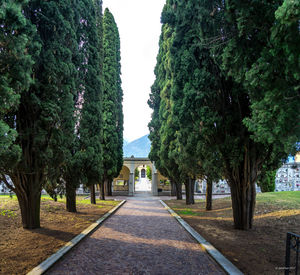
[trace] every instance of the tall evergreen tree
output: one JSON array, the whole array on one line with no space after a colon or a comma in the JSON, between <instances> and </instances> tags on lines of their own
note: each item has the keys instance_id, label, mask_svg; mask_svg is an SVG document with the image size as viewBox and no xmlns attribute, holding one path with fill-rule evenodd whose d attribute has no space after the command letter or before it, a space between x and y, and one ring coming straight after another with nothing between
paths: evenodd
<instances>
[{"instance_id":1,"label":"tall evergreen tree","mask_svg":"<svg viewBox=\"0 0 300 275\"><path fill-rule=\"evenodd\" d=\"M200 29L196 22L200 22L201 17L205 16L203 6L205 5L205 1L193 7L190 3L185 9L194 16L184 19L185 13L179 13L175 2L170 9L163 12L163 17L174 26L174 39L173 41L170 61L173 72L173 87L169 97L172 103L170 109L171 116L177 128L176 133L177 144L176 145L178 154L175 159L177 163L178 168L182 175L187 175L185 182L186 186L187 203L193 203L194 183L194 179L206 179L207 183L207 204L206 209L210 210L212 206L212 182L218 180L221 176L222 165L217 152L214 147L213 140L207 140L199 130L199 126L202 122L202 114L209 111L199 109L199 102L203 99L200 93L201 89L203 89L215 91L215 78L205 70L213 68L205 68L208 64L202 61L209 56L209 52L201 47L201 43L198 38Z\"/></svg>"},{"instance_id":2,"label":"tall evergreen tree","mask_svg":"<svg viewBox=\"0 0 300 275\"><path fill-rule=\"evenodd\" d=\"M86 24L88 16L85 10L87 5L94 5L95 12L94 15L95 16L94 21L90 19L91 22L96 22L97 36L98 43L97 48L100 55L99 58L100 77L102 74L102 62L103 58L102 53L102 1L100 0L92 2L85 2L74 0L72 0L72 10L74 10L74 18L73 22L76 40L76 48L73 49L73 61L78 72L77 77L75 80L75 92L73 97L72 114L69 118L66 129L69 134L69 142L66 142L66 160L62 169L62 176L65 184L66 202L66 209L70 212L76 212L76 189L80 183L87 183L87 178L84 173L86 166L86 156L83 157L80 146L80 138L79 129L80 122L83 99L87 71L86 71L87 51L89 40L86 34L88 30ZM91 200L94 204L95 201L95 193L92 185Z\"/></svg>"},{"instance_id":3,"label":"tall evergreen tree","mask_svg":"<svg viewBox=\"0 0 300 275\"><path fill-rule=\"evenodd\" d=\"M177 155L174 153L176 141L174 124L171 119L170 96L170 90L172 86L172 71L170 67L170 48L172 41L173 30L171 26L163 21L170 18L170 11L171 7L169 3L171 1L167 1L162 14L162 20L163 24L159 44L159 52L157 58L157 62L154 73L155 73L156 79L151 88L150 100L148 100L148 104L153 110L152 117L149 126L150 133L149 138L151 141L151 149L149 157L155 164L158 169L164 176L168 177L176 188L176 193L177 199L182 199L182 191L181 174L178 169L178 166L175 160Z\"/></svg>"},{"instance_id":4,"label":"tall evergreen tree","mask_svg":"<svg viewBox=\"0 0 300 275\"><path fill-rule=\"evenodd\" d=\"M78 123L79 117L78 101L80 97L80 88L82 83L78 69L83 56L79 51L80 39L80 8L79 1L75 0L71 0L70 2L72 9L68 11L69 20L70 26L69 40L67 42L70 48L72 54L73 74L70 74L69 81L72 93L66 94L61 103L61 112L60 116L61 120L61 125L62 137L60 147L63 149L59 156L64 159L59 169L60 173L57 174L58 178L57 180L65 187L66 201L66 208L68 212L76 212L76 188L79 186L81 178L81 162L78 155L79 149L78 129L76 129L76 124Z\"/></svg>"},{"instance_id":5,"label":"tall evergreen tree","mask_svg":"<svg viewBox=\"0 0 300 275\"><path fill-rule=\"evenodd\" d=\"M80 151L79 156L81 161L85 184L90 187L91 193L91 203L95 203L95 185L100 183L103 173L103 156L102 139L103 127L102 106L103 94L101 78L101 41L99 35L99 31L97 28L97 20L96 15L97 11L92 0L82 0L80 3L81 28L80 32L81 46L80 51L83 55L83 60L80 69L80 73L83 80L82 90L83 100L83 104L81 114L79 133L80 137Z\"/></svg>"},{"instance_id":6,"label":"tall evergreen tree","mask_svg":"<svg viewBox=\"0 0 300 275\"><path fill-rule=\"evenodd\" d=\"M124 128L123 123L124 125L123 104L123 92L122 88L121 71L121 60L120 43L120 39L119 32L116 24L115 26L116 36L117 66L117 102L116 100L117 114L116 123L117 127L116 129L118 136L117 157L117 168L114 177L117 177L122 169L123 165L123 132ZM112 186L112 181L110 184L110 190Z\"/></svg>"},{"instance_id":7,"label":"tall evergreen tree","mask_svg":"<svg viewBox=\"0 0 300 275\"><path fill-rule=\"evenodd\" d=\"M41 190L54 166L58 166L61 162L55 162L55 157L60 150L59 145L61 137L60 123L61 103L71 93L72 85L72 76L74 67L72 61L72 55L69 46L71 28L70 30L69 14L68 10L70 5L70 1L65 1L58 3L55 1L37 1L30 1L24 9L24 13L26 17L32 24L36 26L37 33L31 38L33 42L37 41L42 44L41 53L34 58L33 77L35 81L30 87L27 93L22 93L18 110L9 116L14 120L14 124L18 133L16 144L21 147L22 154L20 159L13 169L4 172L11 178L13 184L12 189L17 195L21 211L23 228L36 228L40 226L40 204Z\"/></svg>"},{"instance_id":8,"label":"tall evergreen tree","mask_svg":"<svg viewBox=\"0 0 300 275\"><path fill-rule=\"evenodd\" d=\"M298 107L300 102L299 85L299 46L299 19L299 2L281 0L272 2L264 1L251 2L252 9L237 1L228 1L225 15L231 30L231 34L223 50L222 63L225 73L246 90L249 103L249 114L242 120L251 132L251 138L257 146L264 147L257 158L261 161L258 170L271 171L279 167L283 159L295 149L295 144L299 139L300 133L298 125L299 117ZM263 15L264 21L260 21Z\"/></svg>"},{"instance_id":9,"label":"tall evergreen tree","mask_svg":"<svg viewBox=\"0 0 300 275\"><path fill-rule=\"evenodd\" d=\"M107 8L104 13L103 22L103 49L104 53L103 66L103 143L103 169L104 167L103 181L100 187L101 195L101 199L105 199L104 189L106 189L106 194L111 195L111 183L114 177L118 175L122 167L123 160L122 159L123 122L122 105L122 93L120 75L120 42L118 30L113 16Z\"/></svg>"},{"instance_id":10,"label":"tall evergreen tree","mask_svg":"<svg viewBox=\"0 0 300 275\"><path fill-rule=\"evenodd\" d=\"M72 2L74 13L74 17L73 24L75 33L73 37L76 37L77 42L73 45L77 47L73 48L73 60L78 72L77 77L75 80L75 90L73 97L72 105L68 106L73 109L66 121L64 129L66 133L64 142L61 146L65 146L64 154L65 158L64 164L60 169L62 174L63 182L65 186L66 200L66 207L68 212L76 212L76 189L80 183L88 183L88 179L85 175L86 156L83 156L80 150L80 137L78 125L80 125L80 122L85 83L87 81L86 76L87 49L89 46L89 39L86 34L88 30L86 23L88 17L91 22L96 22L97 36L98 45L97 46L97 50L99 54L99 64L97 65L100 70L100 78L102 75L102 62L103 58L102 49L102 1L100 0L92 2L84 2L73 0ZM94 5L95 13L88 15L84 9L86 9L86 5ZM91 193L91 202L95 204L95 192L94 185L90 185ZM93 21L91 16L95 16ZM91 6L89 10L93 10Z\"/></svg>"},{"instance_id":11,"label":"tall evergreen tree","mask_svg":"<svg viewBox=\"0 0 300 275\"><path fill-rule=\"evenodd\" d=\"M210 158L220 161L224 175L231 188L232 203L235 229L248 229L252 227L256 193L255 182L263 164L269 167L278 164L284 153L271 144L255 141L243 122L252 116L249 91L242 83L247 71L245 64L252 57L259 43L254 43L248 34L243 41L237 28L249 20L240 17L232 24L230 14L234 17L243 13L238 7L243 8L247 16L254 10L264 13L259 8L264 8L267 13L267 8L260 1L256 1L257 8L245 5L239 6L237 1L232 1L230 5L223 1L190 1L186 4L179 1L174 1L175 18L174 22L175 36L171 52L174 72L174 87L172 91L173 107L173 114L179 123L178 137L179 143L185 149L192 148L193 140L199 139L199 147L203 157ZM229 63L225 58L230 58L234 51L236 56ZM196 135L190 140L184 137L187 135ZM210 167L209 163L205 159L204 163ZM190 151L186 149L187 159ZM249 50L249 55L243 55ZM234 45L234 50L229 51ZM240 57L241 63L237 63ZM243 50L244 45L248 45Z\"/></svg>"}]
</instances>

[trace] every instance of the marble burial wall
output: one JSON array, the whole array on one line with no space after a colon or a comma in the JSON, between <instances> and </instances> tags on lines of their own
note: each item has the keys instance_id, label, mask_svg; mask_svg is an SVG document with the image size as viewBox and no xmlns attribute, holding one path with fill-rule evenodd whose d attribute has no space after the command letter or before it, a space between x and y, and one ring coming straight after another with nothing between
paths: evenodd
<instances>
[{"instance_id":1,"label":"marble burial wall","mask_svg":"<svg viewBox=\"0 0 300 275\"><path fill-rule=\"evenodd\" d=\"M275 192L284 191L300 191L300 162L295 162L293 163L289 163L285 164L280 168L278 170L276 174L275 183ZM230 188L225 179L213 184L213 194L226 194L230 193ZM195 193L206 193L206 181L197 180L195 187ZM261 193L260 187L256 186L256 191Z\"/></svg>"}]
</instances>

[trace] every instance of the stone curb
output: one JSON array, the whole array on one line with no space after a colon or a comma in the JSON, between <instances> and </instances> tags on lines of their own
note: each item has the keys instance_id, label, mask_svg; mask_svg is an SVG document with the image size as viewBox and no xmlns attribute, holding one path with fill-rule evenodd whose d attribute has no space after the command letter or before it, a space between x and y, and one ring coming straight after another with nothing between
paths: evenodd
<instances>
[{"instance_id":1,"label":"stone curb","mask_svg":"<svg viewBox=\"0 0 300 275\"><path fill-rule=\"evenodd\" d=\"M225 272L231 275L243 275L243 273L234 265L226 258L215 248L207 241L197 232L186 222L176 213L166 204L161 200L160 201L161 203L168 211L184 228L200 245L223 269Z\"/></svg>"},{"instance_id":2,"label":"stone curb","mask_svg":"<svg viewBox=\"0 0 300 275\"><path fill-rule=\"evenodd\" d=\"M27 275L39 275L44 273L63 256L69 251L83 239L94 230L110 216L120 208L126 201L127 200L122 200L119 204L109 211L94 223L92 224L78 235L72 239L72 240L67 243L60 249L40 264L27 273Z\"/></svg>"}]
</instances>

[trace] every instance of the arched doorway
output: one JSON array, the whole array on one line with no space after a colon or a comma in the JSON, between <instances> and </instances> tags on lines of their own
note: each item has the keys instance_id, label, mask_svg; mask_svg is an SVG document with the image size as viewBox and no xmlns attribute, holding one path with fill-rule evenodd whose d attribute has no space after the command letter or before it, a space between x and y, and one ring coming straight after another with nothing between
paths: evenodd
<instances>
[{"instance_id":1,"label":"arched doorway","mask_svg":"<svg viewBox=\"0 0 300 275\"><path fill-rule=\"evenodd\" d=\"M139 165L139 166L135 168L135 177L134 192L151 192L152 190L152 171L150 166L148 165L142 164L144 165Z\"/></svg>"},{"instance_id":2,"label":"arched doorway","mask_svg":"<svg viewBox=\"0 0 300 275\"><path fill-rule=\"evenodd\" d=\"M112 192L118 195L128 195L129 189L129 184L130 172L129 168L123 165L122 169L119 174L118 177L113 180L112 188Z\"/></svg>"},{"instance_id":3,"label":"arched doorway","mask_svg":"<svg viewBox=\"0 0 300 275\"><path fill-rule=\"evenodd\" d=\"M162 177L162 176L156 168L154 164L147 158L137 158L133 157L128 158L124 158L123 167L118 177L114 179L113 184L113 195L125 195L134 196L135 192L139 192L136 183L139 179L145 180L145 182L141 182L146 186L147 186L145 191L151 193L155 196L160 195L167 195L171 191L170 187L167 183L166 179Z\"/></svg>"}]
</instances>

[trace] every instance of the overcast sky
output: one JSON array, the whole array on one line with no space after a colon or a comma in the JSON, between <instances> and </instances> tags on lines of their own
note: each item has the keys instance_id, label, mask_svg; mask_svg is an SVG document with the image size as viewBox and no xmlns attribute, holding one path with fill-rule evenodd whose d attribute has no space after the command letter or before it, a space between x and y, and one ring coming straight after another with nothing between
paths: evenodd
<instances>
[{"instance_id":1,"label":"overcast sky","mask_svg":"<svg viewBox=\"0 0 300 275\"><path fill-rule=\"evenodd\" d=\"M123 106L124 118L124 138L129 141L139 138L149 132L147 125L151 118L151 110L148 106L147 101L149 97L150 88L154 81L154 69L156 62L156 58L158 51L158 43L161 30L160 17L165 0L103 0L103 8L109 8L113 15L118 26L120 35L121 45L122 86L124 94Z\"/></svg>"}]
</instances>

